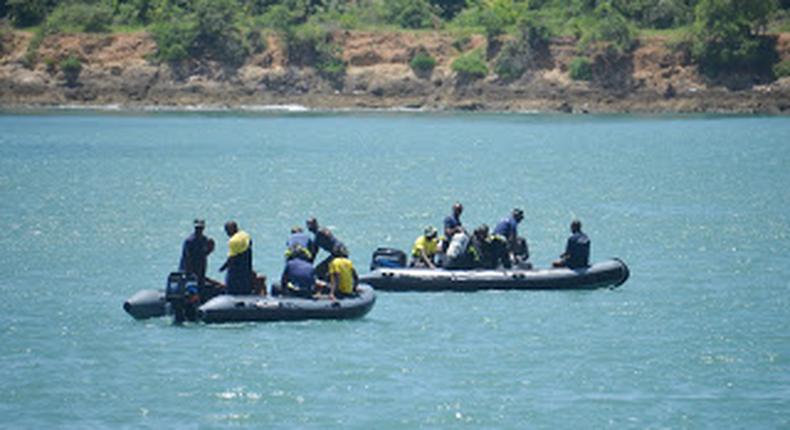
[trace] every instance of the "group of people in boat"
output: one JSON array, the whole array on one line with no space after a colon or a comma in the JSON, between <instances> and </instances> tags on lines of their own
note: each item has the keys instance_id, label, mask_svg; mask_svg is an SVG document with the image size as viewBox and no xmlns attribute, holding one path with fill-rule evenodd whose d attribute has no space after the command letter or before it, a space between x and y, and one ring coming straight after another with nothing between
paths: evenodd
<instances>
[{"instance_id":1,"label":"group of people in boat","mask_svg":"<svg viewBox=\"0 0 790 430\"><path fill-rule=\"evenodd\" d=\"M518 235L518 227L524 218L524 211L519 208L513 209L510 215L497 223L492 232L486 224L479 225L470 235L461 222L461 216L463 212L463 205L457 201L452 207L452 212L443 221L443 236L439 237L437 229L432 226L427 226L422 235L415 240L411 252L411 267L458 269L479 269L512 268L531 269L532 265L529 261L529 251L526 239ZM561 254L559 259L553 262L553 267L581 268L589 265L590 239L581 231L581 221L573 220L570 227L572 235L567 239L565 252Z\"/></svg>"},{"instance_id":2,"label":"group of people in boat","mask_svg":"<svg viewBox=\"0 0 790 430\"><path fill-rule=\"evenodd\" d=\"M348 248L326 228L321 228L315 218L311 217L305 223L309 234L303 231L301 227L293 227L286 243L285 266L279 284L272 287L272 294L277 295L337 299L355 295L358 284L358 275L349 257ZM226 222L224 228L228 238L228 254L219 271L225 273L225 284L206 277L208 256L214 251L215 241L204 234L206 223L201 218L193 221L194 232L183 241L179 271L197 277L200 298L204 301L218 294L248 295L253 294L267 295L265 277L256 274L252 266L252 239L248 233L240 229L235 221ZM313 263L322 249L329 255L314 268Z\"/></svg>"}]
</instances>

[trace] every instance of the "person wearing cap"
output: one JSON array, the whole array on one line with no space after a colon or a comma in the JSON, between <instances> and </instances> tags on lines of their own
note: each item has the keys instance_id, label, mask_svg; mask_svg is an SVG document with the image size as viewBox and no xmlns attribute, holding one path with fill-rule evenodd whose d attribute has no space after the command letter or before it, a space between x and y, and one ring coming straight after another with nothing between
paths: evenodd
<instances>
[{"instance_id":1,"label":"person wearing cap","mask_svg":"<svg viewBox=\"0 0 790 430\"><path fill-rule=\"evenodd\" d=\"M438 239L438 232L433 226L429 226L424 229L424 234L418 237L415 241L412 250L412 258L411 267L425 267L435 269L434 256L437 254L439 246Z\"/></svg>"},{"instance_id":2,"label":"person wearing cap","mask_svg":"<svg viewBox=\"0 0 790 430\"><path fill-rule=\"evenodd\" d=\"M335 258L332 254L334 248L338 246L345 248L347 254L348 250L343 243L338 240L329 229L320 227L315 217L311 217L306 220L306 226L310 232L314 235L313 239L309 242L309 249L313 263L317 257L318 252L322 249L331 254L316 266L316 276L320 279L327 279L328 269L330 262Z\"/></svg>"},{"instance_id":3,"label":"person wearing cap","mask_svg":"<svg viewBox=\"0 0 790 430\"><path fill-rule=\"evenodd\" d=\"M521 244L518 235L518 225L524 218L523 210L519 208L515 208L509 217L502 219L496 226L494 230L494 234L504 238L508 246L508 251L511 262L518 262L519 260L518 255L526 251L526 240Z\"/></svg>"},{"instance_id":4,"label":"person wearing cap","mask_svg":"<svg viewBox=\"0 0 790 430\"><path fill-rule=\"evenodd\" d=\"M215 243L213 239L204 235L205 223L204 219L195 219L193 222L194 232L184 240L182 248L182 253L179 265L179 271L184 273L193 274L197 277L199 286L205 285L206 279L207 257L214 251Z\"/></svg>"},{"instance_id":5,"label":"person wearing cap","mask_svg":"<svg viewBox=\"0 0 790 430\"><path fill-rule=\"evenodd\" d=\"M226 262L219 268L220 272L227 270L226 278L227 294L251 294L253 283L252 258L252 240L249 234L239 229L236 221L228 221L224 226L226 234L229 238L228 243L229 252Z\"/></svg>"},{"instance_id":6,"label":"person wearing cap","mask_svg":"<svg viewBox=\"0 0 790 430\"><path fill-rule=\"evenodd\" d=\"M588 236L581 231L582 224L578 219L571 222L570 229L572 234L567 240L565 252L561 255L559 260L553 262L553 267L567 267L573 269L586 267L589 265L590 243Z\"/></svg>"}]
</instances>

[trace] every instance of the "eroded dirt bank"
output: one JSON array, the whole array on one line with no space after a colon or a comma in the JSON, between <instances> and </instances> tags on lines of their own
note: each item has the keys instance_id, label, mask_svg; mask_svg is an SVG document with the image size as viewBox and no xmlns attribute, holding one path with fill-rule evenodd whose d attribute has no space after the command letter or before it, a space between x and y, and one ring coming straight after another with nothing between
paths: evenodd
<instances>
[{"instance_id":1,"label":"eroded dirt bank","mask_svg":"<svg viewBox=\"0 0 790 430\"><path fill-rule=\"evenodd\" d=\"M235 70L209 61L175 67L149 60L156 49L154 41L145 33L106 35L61 35L45 38L38 51L38 60L32 70L23 65L31 34L23 32L7 32L3 37L0 65L0 105L7 107L67 105L116 105L132 108L146 106L194 106L235 107L265 105L299 105L319 109L392 108L419 108L433 110L543 111L578 112L735 112L790 113L790 78L764 83L744 77L737 90L707 81L683 55L670 51L661 39L642 40L636 51L589 83L569 79L568 66L577 53L573 41L554 39L540 69L529 71L517 81L504 82L492 73L483 80L463 82L451 71L450 64L461 52L456 48L452 37L440 34L344 32L335 37L342 46L348 69L342 82L333 83L319 77L313 69L288 67L276 40L270 39L266 50L249 58L245 64ZM425 50L437 59L437 65L430 76L417 76L408 65L416 50ZM83 66L76 80L68 81L58 65L69 54L79 58ZM784 34L778 40L780 57L790 59L790 35ZM472 37L463 50L486 46L483 37Z\"/></svg>"}]
</instances>

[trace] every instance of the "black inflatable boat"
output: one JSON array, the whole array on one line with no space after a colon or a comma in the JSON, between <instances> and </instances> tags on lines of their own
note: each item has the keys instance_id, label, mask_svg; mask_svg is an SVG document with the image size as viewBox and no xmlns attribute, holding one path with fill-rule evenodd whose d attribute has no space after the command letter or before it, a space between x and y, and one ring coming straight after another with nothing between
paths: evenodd
<instances>
[{"instance_id":1,"label":"black inflatable boat","mask_svg":"<svg viewBox=\"0 0 790 430\"><path fill-rule=\"evenodd\" d=\"M597 263L585 268L573 269L563 268L541 269L454 270L398 267L405 259L394 253L397 257L378 258L375 253L370 273L360 276L360 282L366 283L381 291L464 291L491 290L567 290L609 288L617 287L625 283L629 276L629 269L621 259L613 259Z\"/></svg>"},{"instance_id":2,"label":"black inflatable boat","mask_svg":"<svg viewBox=\"0 0 790 430\"><path fill-rule=\"evenodd\" d=\"M326 299L315 300L295 297L248 295L218 295L196 308L195 319L207 323L241 322L250 321L290 321L312 319L348 319L359 318L367 314L375 304L375 293L370 285L359 285L357 296L333 301ZM123 307L126 312L136 319L145 319L171 315L178 312L173 300L168 300L165 290L141 290L124 302Z\"/></svg>"}]
</instances>

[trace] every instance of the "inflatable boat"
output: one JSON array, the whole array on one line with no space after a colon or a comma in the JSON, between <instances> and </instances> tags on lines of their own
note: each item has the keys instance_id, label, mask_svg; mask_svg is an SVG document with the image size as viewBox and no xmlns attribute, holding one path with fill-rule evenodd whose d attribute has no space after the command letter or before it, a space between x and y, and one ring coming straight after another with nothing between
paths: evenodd
<instances>
[{"instance_id":1,"label":"inflatable boat","mask_svg":"<svg viewBox=\"0 0 790 430\"><path fill-rule=\"evenodd\" d=\"M587 267L575 269L563 268L537 269L456 270L395 267L402 263L402 259L387 262L374 257L371 273L360 276L360 281L373 286L376 290L401 292L406 291L466 291L489 290L572 290L606 288L615 288L626 282L630 274L627 265L620 259L613 259L597 263Z\"/></svg>"},{"instance_id":2,"label":"inflatable boat","mask_svg":"<svg viewBox=\"0 0 790 430\"><path fill-rule=\"evenodd\" d=\"M136 293L124 302L123 309L135 319L146 319L173 315L178 322L184 319L214 323L260 321L291 321L311 319L351 319L363 317L371 310L375 303L376 298L372 286L359 284L356 296L335 301L324 299L311 299L281 296L239 295L219 295L198 306L191 315L184 318L183 310L180 316L179 311L184 300L174 300L170 284L165 290L143 290Z\"/></svg>"}]
</instances>

